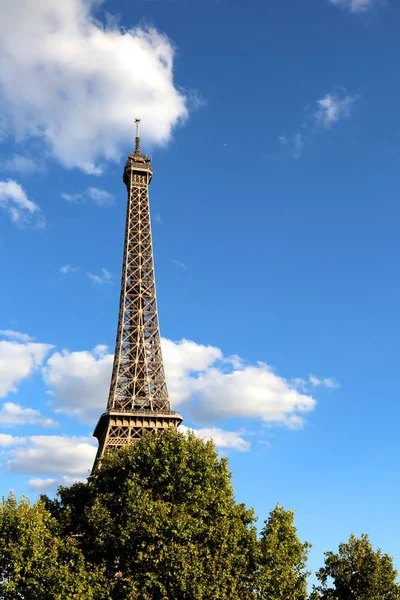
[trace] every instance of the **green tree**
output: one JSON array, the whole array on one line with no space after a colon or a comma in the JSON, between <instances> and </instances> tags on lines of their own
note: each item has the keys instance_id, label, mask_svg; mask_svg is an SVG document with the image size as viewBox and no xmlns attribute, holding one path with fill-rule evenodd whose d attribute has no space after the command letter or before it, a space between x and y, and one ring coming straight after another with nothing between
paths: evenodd
<instances>
[{"instance_id":1,"label":"green tree","mask_svg":"<svg viewBox=\"0 0 400 600\"><path fill-rule=\"evenodd\" d=\"M253 511L235 502L227 460L218 458L212 443L200 440L192 434L187 435L171 430L160 435L148 434L135 444L104 457L100 470L87 483L60 489L60 503L48 503L49 508L59 521L66 535L75 534L88 561L105 568L110 587L110 597L114 600L249 600L255 598L256 563L258 548Z\"/></svg>"},{"instance_id":2,"label":"green tree","mask_svg":"<svg viewBox=\"0 0 400 600\"><path fill-rule=\"evenodd\" d=\"M94 572L92 567L86 565L82 553L73 539L68 538L60 539L57 534L57 523L45 508L42 500L31 506L29 499L24 498L17 502L15 496L11 495L0 503L0 600L83 600L92 600L105 597L100 594L102 579L100 572Z\"/></svg>"},{"instance_id":3,"label":"green tree","mask_svg":"<svg viewBox=\"0 0 400 600\"><path fill-rule=\"evenodd\" d=\"M261 533L259 567L259 597L271 600L307 600L307 578L310 573L305 570L310 544L301 542L297 535L297 531L294 525L294 512L284 510L283 506L277 505L270 513Z\"/></svg>"},{"instance_id":4,"label":"green tree","mask_svg":"<svg viewBox=\"0 0 400 600\"><path fill-rule=\"evenodd\" d=\"M392 558L385 554L379 549L375 551L367 535L363 535L359 538L352 534L348 542L339 544L338 553L329 552L325 553L325 564L316 574L320 584L313 588L312 600L322 599L327 600L400 600L400 588L397 582L397 572L394 568Z\"/></svg>"}]
</instances>

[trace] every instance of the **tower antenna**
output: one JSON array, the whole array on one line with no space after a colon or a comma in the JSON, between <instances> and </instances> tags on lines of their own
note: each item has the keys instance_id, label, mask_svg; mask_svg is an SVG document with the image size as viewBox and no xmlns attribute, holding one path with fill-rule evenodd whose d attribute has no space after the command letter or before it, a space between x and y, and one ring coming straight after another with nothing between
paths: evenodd
<instances>
[{"instance_id":1,"label":"tower antenna","mask_svg":"<svg viewBox=\"0 0 400 600\"><path fill-rule=\"evenodd\" d=\"M137 119L136 117L135 122L136 128L135 147L135 154L139 155L141 154L140 141L140 136L139 132L141 119Z\"/></svg>"}]
</instances>

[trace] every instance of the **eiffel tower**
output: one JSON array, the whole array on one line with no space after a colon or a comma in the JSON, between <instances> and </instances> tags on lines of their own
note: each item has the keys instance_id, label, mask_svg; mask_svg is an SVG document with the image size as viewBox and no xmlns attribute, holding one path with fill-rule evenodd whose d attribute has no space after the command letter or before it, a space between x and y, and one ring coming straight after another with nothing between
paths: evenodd
<instances>
[{"instance_id":1,"label":"eiffel tower","mask_svg":"<svg viewBox=\"0 0 400 600\"><path fill-rule=\"evenodd\" d=\"M182 416L172 411L167 388L161 349L156 296L148 189L153 174L151 158L142 154L140 145L139 128L140 119L135 119L136 129L135 151L129 155L124 169L123 178L128 194L119 314L114 360L107 410L101 415L93 435L98 439L99 445L94 465L94 471L105 452L134 442L147 431L161 431L172 427L177 428L182 421Z\"/></svg>"}]
</instances>

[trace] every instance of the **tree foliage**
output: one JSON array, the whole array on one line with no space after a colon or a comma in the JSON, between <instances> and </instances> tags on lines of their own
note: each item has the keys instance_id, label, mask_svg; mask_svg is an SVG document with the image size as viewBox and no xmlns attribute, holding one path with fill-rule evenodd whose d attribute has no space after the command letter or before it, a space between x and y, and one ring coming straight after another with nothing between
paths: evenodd
<instances>
[{"instance_id":1,"label":"tree foliage","mask_svg":"<svg viewBox=\"0 0 400 600\"><path fill-rule=\"evenodd\" d=\"M394 568L392 559L378 548L375 552L367 535L363 535L359 538L352 534L348 542L339 544L338 553L329 552L325 553L325 565L318 571L317 575L320 585L314 587L312 600L322 599L327 600L400 600L400 585L396 582L397 572Z\"/></svg>"},{"instance_id":2,"label":"tree foliage","mask_svg":"<svg viewBox=\"0 0 400 600\"><path fill-rule=\"evenodd\" d=\"M227 459L218 457L212 443L172 430L160 435L149 434L137 442L105 457L98 472L90 476L87 483L59 489L58 498L51 500L44 496L34 505L25 497L19 501L12 495L0 503L0 600L306 600L307 558L310 546L299 539L294 523L294 514L278 505L271 511L259 538L256 533L254 512L235 501ZM326 552L324 567L316 574L320 585L314 586L311 600L400 600L400 592L391 558L379 551L374 551L367 536L351 537L348 543L340 545L338 553Z\"/></svg>"},{"instance_id":3,"label":"tree foliage","mask_svg":"<svg viewBox=\"0 0 400 600\"><path fill-rule=\"evenodd\" d=\"M302 543L298 537L296 528L294 524L294 511L285 511L282 506L278 505L271 512L261 533L260 548L260 565L259 580L260 598L271 600L307 600L307 578L309 574L305 569L307 561L307 556L311 546L308 542Z\"/></svg>"},{"instance_id":4,"label":"tree foliage","mask_svg":"<svg viewBox=\"0 0 400 600\"><path fill-rule=\"evenodd\" d=\"M211 442L206 443L193 436L169 431L162 435L147 435L138 443L111 454L104 459L98 473L90 478L87 485L78 485L60 491L60 504L51 506L66 535L78 534L81 548L89 561L104 568L110 585L110 594L113 599L164 600L245 600L254 598L257 550L257 541L253 511L235 502L227 460L219 459Z\"/></svg>"},{"instance_id":5,"label":"tree foliage","mask_svg":"<svg viewBox=\"0 0 400 600\"><path fill-rule=\"evenodd\" d=\"M58 537L57 532L57 523L45 508L42 500L32 506L28 499L24 498L18 502L14 495L5 499L0 503L0 599L5 600L73 600L101 598L99 594L102 581L102 574L86 564L83 555L72 538Z\"/></svg>"}]
</instances>

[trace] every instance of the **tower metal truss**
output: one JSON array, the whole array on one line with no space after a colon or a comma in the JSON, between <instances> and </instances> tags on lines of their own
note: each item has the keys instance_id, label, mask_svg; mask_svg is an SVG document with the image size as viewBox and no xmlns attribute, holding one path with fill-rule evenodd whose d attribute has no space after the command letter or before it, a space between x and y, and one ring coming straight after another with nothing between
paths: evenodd
<instances>
[{"instance_id":1,"label":"tower metal truss","mask_svg":"<svg viewBox=\"0 0 400 600\"><path fill-rule=\"evenodd\" d=\"M95 470L105 452L141 438L146 431L157 431L179 426L183 418L171 409L162 356L156 294L148 188L153 174L151 158L142 154L138 126L140 121L136 119L136 137L135 152L129 154L122 178L128 190L124 251L118 325L112 374L107 409L101 416L93 434L100 441L94 465Z\"/></svg>"}]
</instances>

